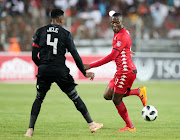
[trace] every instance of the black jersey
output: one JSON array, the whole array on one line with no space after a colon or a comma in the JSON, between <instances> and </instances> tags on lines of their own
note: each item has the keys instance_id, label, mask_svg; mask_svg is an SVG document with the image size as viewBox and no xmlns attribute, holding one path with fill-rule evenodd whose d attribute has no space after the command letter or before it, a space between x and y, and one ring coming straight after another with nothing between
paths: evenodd
<instances>
[{"instance_id":1,"label":"black jersey","mask_svg":"<svg viewBox=\"0 0 180 140\"><path fill-rule=\"evenodd\" d=\"M69 71L69 70L65 64L66 57L65 56L66 51L69 51L73 57L76 63L76 64L80 70L84 75L86 74L82 61L75 47L71 33L59 25L53 24L49 24L49 25L42 27L38 29L33 37L33 43L32 48L33 46L32 52L32 56L33 60L38 67L39 67L38 72L38 74L43 75L54 75L58 74L62 75L70 72ZM39 54L39 58L41 59L38 59L38 52Z\"/></svg>"}]
</instances>

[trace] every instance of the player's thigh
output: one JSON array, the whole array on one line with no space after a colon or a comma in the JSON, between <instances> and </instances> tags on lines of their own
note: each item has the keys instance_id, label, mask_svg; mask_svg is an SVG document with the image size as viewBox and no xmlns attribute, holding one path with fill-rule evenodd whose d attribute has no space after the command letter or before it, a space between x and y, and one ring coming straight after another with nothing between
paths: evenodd
<instances>
[{"instance_id":1,"label":"player's thigh","mask_svg":"<svg viewBox=\"0 0 180 140\"><path fill-rule=\"evenodd\" d=\"M111 100L112 98L114 87L114 82L115 78L113 78L109 83L104 93L104 98L107 100Z\"/></svg>"},{"instance_id":2,"label":"player's thigh","mask_svg":"<svg viewBox=\"0 0 180 140\"><path fill-rule=\"evenodd\" d=\"M108 85L104 93L104 98L107 100L111 100L112 98L113 93L113 89L110 87Z\"/></svg>"},{"instance_id":3,"label":"player's thigh","mask_svg":"<svg viewBox=\"0 0 180 140\"><path fill-rule=\"evenodd\" d=\"M59 87L63 92L67 94L68 93L69 93L73 90L74 90L76 85L77 85L74 81L73 77L69 74L70 75L67 75L63 77L57 77L57 78L56 82Z\"/></svg>"},{"instance_id":4,"label":"player's thigh","mask_svg":"<svg viewBox=\"0 0 180 140\"><path fill-rule=\"evenodd\" d=\"M51 82L50 78L49 78L46 76L38 76L37 74L37 84L36 82L37 96L38 98L45 99L43 98L47 95L46 94L50 88L52 82Z\"/></svg>"}]
</instances>

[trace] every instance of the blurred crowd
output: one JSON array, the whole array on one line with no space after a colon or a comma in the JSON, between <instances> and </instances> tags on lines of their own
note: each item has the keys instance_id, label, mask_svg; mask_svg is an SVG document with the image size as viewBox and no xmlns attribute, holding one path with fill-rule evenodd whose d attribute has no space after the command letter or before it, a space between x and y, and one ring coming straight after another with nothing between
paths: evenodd
<instances>
[{"instance_id":1,"label":"blurred crowd","mask_svg":"<svg viewBox=\"0 0 180 140\"><path fill-rule=\"evenodd\" d=\"M109 11L113 10L119 12L123 14L124 22L125 27L129 30L133 39L135 39L137 35L137 28L141 29L140 30L140 37L143 39L164 38L162 39L171 38L180 38L180 0L0 0L0 51L30 51L32 43L32 37L36 30L36 29L49 23L50 21L50 11L54 8L60 8L64 10L66 19L65 28L69 30L72 34L75 39L95 39L100 38L104 39L108 38L112 38L113 34L110 24ZM15 47L12 45L16 43Z\"/></svg>"}]
</instances>

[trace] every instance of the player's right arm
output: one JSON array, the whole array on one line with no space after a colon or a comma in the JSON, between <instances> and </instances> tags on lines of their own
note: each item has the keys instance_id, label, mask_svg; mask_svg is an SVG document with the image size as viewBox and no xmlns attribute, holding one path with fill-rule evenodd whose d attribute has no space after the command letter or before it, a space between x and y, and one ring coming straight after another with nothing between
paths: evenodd
<instances>
[{"instance_id":1,"label":"player's right arm","mask_svg":"<svg viewBox=\"0 0 180 140\"><path fill-rule=\"evenodd\" d=\"M93 62L89 65L89 69L94 67L98 67L107 63L113 60L119 55L119 51L115 49L112 49L112 52L110 54L103 58L97 61ZM85 69L87 69L86 66Z\"/></svg>"},{"instance_id":2,"label":"player's right arm","mask_svg":"<svg viewBox=\"0 0 180 140\"><path fill-rule=\"evenodd\" d=\"M113 60L115 60L115 59L122 51L126 45L127 41L126 37L124 37L120 36L122 37L117 37L117 41L113 46L112 52L110 54L103 58L97 61L93 62L89 64L85 64L84 66L85 70L87 70L91 68L98 67L107 63Z\"/></svg>"},{"instance_id":3,"label":"player's right arm","mask_svg":"<svg viewBox=\"0 0 180 140\"><path fill-rule=\"evenodd\" d=\"M38 29L33 37L32 51L32 59L37 66L41 65L40 64L40 59L38 58L39 48L39 38Z\"/></svg>"}]
</instances>

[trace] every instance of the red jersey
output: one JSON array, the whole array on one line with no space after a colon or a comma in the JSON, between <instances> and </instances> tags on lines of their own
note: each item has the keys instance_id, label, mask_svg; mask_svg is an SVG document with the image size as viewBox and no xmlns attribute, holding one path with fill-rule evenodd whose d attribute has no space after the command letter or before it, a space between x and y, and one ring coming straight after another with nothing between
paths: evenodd
<instances>
[{"instance_id":1,"label":"red jersey","mask_svg":"<svg viewBox=\"0 0 180 140\"><path fill-rule=\"evenodd\" d=\"M130 35L128 31L124 28L122 28L119 32L114 34L113 42L112 44L113 48L111 53L107 56L97 61L90 64L90 66L91 68L100 66L109 62L113 60L115 61L117 67L117 71L116 74L122 74L128 73L133 71L131 70L136 70L136 68L133 62L132 63L131 54L131 44L132 44Z\"/></svg>"}]
</instances>

